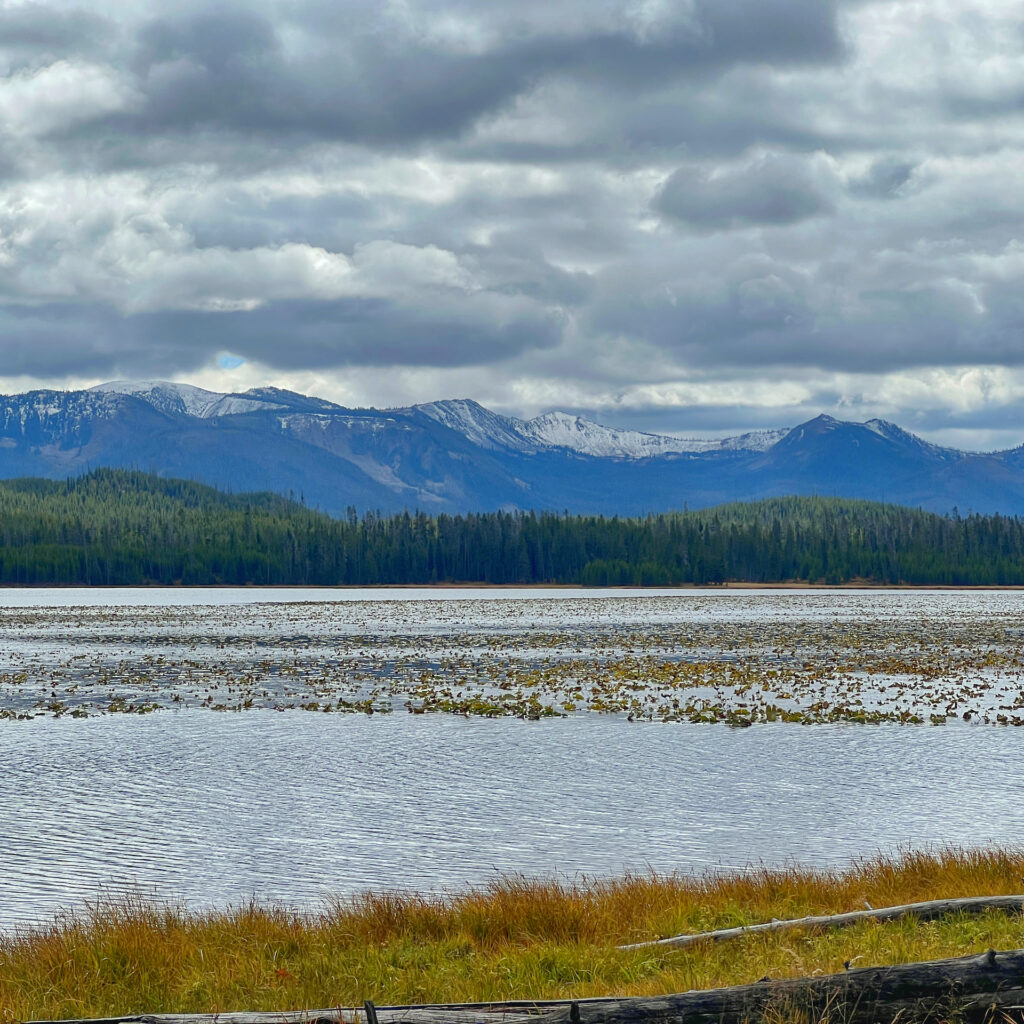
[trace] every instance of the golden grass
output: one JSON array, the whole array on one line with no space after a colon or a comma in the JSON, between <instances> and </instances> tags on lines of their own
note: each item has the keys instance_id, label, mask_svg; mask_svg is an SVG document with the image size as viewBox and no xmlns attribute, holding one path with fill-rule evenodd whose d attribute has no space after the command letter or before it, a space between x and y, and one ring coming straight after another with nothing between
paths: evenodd
<instances>
[{"instance_id":1,"label":"golden grass","mask_svg":"<svg viewBox=\"0 0 1024 1024\"><path fill-rule=\"evenodd\" d=\"M1012 893L1024 890L1024 850L942 851L875 858L842 871L758 869L726 876L636 876L575 884L508 878L444 899L407 894L377 893L334 902L318 914L306 916L253 904L223 911L185 912L127 897L27 933L0 936L0 1013L4 1020L87 1017L154 1012L214 1012L360 1005L367 998L381 1004L652 994L841 970L845 959L862 966L963 955L975 951L1024 947L1024 918L995 912L923 922L864 923L841 930L765 934L684 949L618 951L616 944L759 921L884 906L942 897Z\"/></svg>"}]
</instances>

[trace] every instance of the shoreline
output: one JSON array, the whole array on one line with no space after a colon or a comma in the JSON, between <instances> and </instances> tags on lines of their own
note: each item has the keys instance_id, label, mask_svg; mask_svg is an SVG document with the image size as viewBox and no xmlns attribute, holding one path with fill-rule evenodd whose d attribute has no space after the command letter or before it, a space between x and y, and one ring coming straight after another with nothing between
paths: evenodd
<instances>
[{"instance_id":1,"label":"shoreline","mask_svg":"<svg viewBox=\"0 0 1024 1024\"><path fill-rule=\"evenodd\" d=\"M6 1020L126 1019L127 1015L281 1011L326 1006L399 1006L651 996L824 974L842 974L844 967L886 966L1024 947L1024 917L1011 906L948 915L940 920L865 918L853 927L804 927L738 935L731 941L623 949L631 943L818 915L827 916L934 900L1003 896L1019 891L1024 849L979 848L881 854L834 870L758 867L726 874L638 874L570 881L505 876L488 884L437 897L405 891L366 892L347 898L325 898L320 909L303 913L253 901L228 908L187 910L129 895L18 933L0 933L0 1012Z\"/></svg>"}]
</instances>

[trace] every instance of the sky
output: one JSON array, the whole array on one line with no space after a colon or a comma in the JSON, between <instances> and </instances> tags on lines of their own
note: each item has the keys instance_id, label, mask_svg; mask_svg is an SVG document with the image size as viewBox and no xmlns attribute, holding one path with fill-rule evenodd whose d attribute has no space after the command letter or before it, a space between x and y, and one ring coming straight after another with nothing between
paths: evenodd
<instances>
[{"instance_id":1,"label":"sky","mask_svg":"<svg viewBox=\"0 0 1024 1024\"><path fill-rule=\"evenodd\" d=\"M328 0L22 2L0 2L0 392L79 387L117 378L178 380L228 392L271 383L354 406L390 406L465 396L515 416L563 408L620 427L701 436L793 425L824 411L849 420L883 416L938 442L985 450L1024 443L1024 13L1018 0Z\"/></svg>"}]
</instances>

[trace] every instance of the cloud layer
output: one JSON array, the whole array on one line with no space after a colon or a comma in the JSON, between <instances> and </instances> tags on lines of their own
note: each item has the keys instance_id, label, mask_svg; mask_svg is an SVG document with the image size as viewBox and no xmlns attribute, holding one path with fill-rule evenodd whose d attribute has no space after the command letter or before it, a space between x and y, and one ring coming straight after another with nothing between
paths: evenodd
<instances>
[{"instance_id":1,"label":"cloud layer","mask_svg":"<svg viewBox=\"0 0 1024 1024\"><path fill-rule=\"evenodd\" d=\"M384 404L468 395L516 414L568 407L625 425L687 432L781 425L826 409L851 417L885 415L940 438L983 446L1024 441L1017 419L1024 371L1024 190L1018 173L1024 147L1024 21L1009 0L606 0L310 0L225 3L117 0L101 10L56 0L0 5L0 382L10 389L31 384L82 384L117 376L176 377L227 389L271 382L310 389L352 404Z\"/></svg>"}]
</instances>

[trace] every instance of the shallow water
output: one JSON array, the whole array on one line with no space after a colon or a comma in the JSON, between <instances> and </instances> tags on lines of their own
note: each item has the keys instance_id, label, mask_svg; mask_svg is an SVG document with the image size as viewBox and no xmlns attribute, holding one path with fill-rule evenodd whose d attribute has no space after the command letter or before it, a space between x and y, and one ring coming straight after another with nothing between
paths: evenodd
<instances>
[{"instance_id":1,"label":"shallow water","mask_svg":"<svg viewBox=\"0 0 1024 1024\"><path fill-rule=\"evenodd\" d=\"M764 725L742 730L688 725L630 724L599 716L534 723L447 717L339 717L261 712L232 717L188 710L136 719L117 716L86 721L46 720L0 729L0 802L3 812L0 928L42 919L111 885L206 906L257 897L310 906L326 894L395 887L435 890L487 881L496 871L604 875L627 869L689 870L787 861L831 865L895 845L1024 843L1024 819L1012 812L1024 796L1024 753L1018 733L1008 730Z\"/></svg>"},{"instance_id":2,"label":"shallow water","mask_svg":"<svg viewBox=\"0 0 1024 1024\"><path fill-rule=\"evenodd\" d=\"M390 887L436 891L485 882L497 872L606 875L627 869L690 870L792 861L823 866L907 845L1024 843L1024 820L1014 813L1024 790L1024 733L997 727L767 724L738 729L685 723L627 722L624 716L589 713L541 721L405 714L345 715L262 710L226 715L173 704L151 715L38 716L26 721L0 721L0 930L39 921L114 887L206 906L256 897L311 907L326 894ZM387 607L347 590L340 601L272 604L230 604L227 591L128 591L118 597L146 596L149 605L97 606L98 591L18 591L0 596L0 636L7 659L44 674L80 655L83 662L174 658L187 637L193 659L223 659L247 670L281 640L281 659L315 659L325 650L387 641L387 665L426 644L431 657L489 639L519 645L522 658L570 645L575 659L597 656L631 629L655 640L690 622L725 644L717 654L730 656L737 622L770 643L784 628L812 638L855 626L860 643L886 641L891 622L939 621L957 643L978 635L1014 651L1024 596L1018 593L696 592L653 594L445 591L424 601L386 591ZM207 653L191 650L202 633Z\"/></svg>"},{"instance_id":3,"label":"shallow water","mask_svg":"<svg viewBox=\"0 0 1024 1024\"><path fill-rule=\"evenodd\" d=\"M0 591L0 719L149 712L171 707L238 711L262 708L346 712L431 712L537 717L598 712L643 720L728 721L738 725L791 718L804 722L973 720L1024 725L1024 595L1018 592L449 590L426 591L234 590Z\"/></svg>"}]
</instances>

